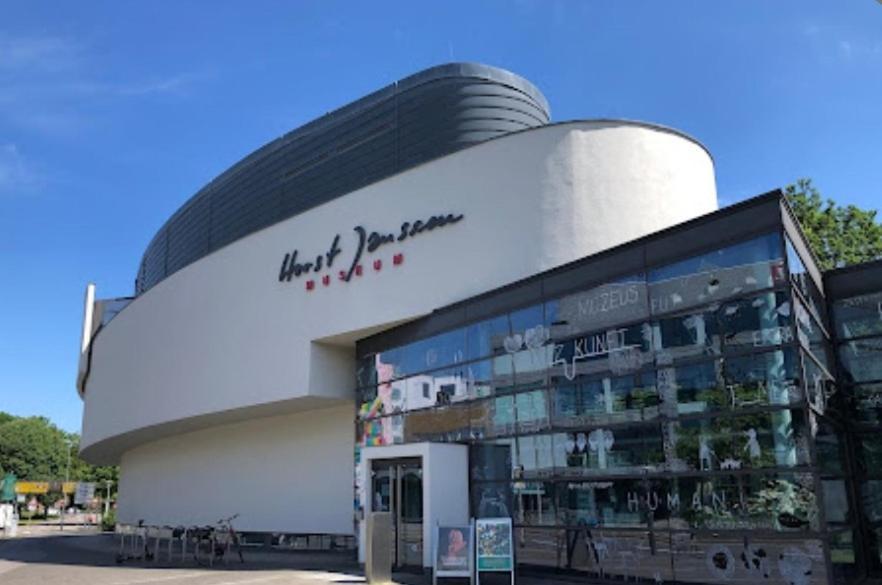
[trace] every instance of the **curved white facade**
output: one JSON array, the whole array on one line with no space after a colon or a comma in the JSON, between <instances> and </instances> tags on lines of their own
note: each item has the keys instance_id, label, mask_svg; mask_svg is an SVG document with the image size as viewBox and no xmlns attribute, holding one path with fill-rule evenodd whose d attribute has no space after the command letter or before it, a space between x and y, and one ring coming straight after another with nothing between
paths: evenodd
<instances>
[{"instance_id":1,"label":"curved white facade","mask_svg":"<svg viewBox=\"0 0 882 585\"><path fill-rule=\"evenodd\" d=\"M136 299L92 340L90 373L85 385L82 454L93 463L122 463L120 518L162 523L212 522L225 513L241 513L240 530L352 532L352 462L354 405L354 340L439 308L715 210L717 206L712 159L703 147L674 131L635 123L602 121L557 124L505 136L430 162L342 197L246 237L182 269ZM402 223L461 213L463 220L384 245L362 257L363 273L344 283L337 271L349 268L359 240L353 227L398 235ZM298 249L298 263L327 252L336 234L341 236L333 270L278 280L284 255ZM283 503L286 513L262 515L236 503L244 498ZM298 477L305 472L334 488L315 490L303 486ZM165 498L174 492L174 505Z\"/></svg>"}]
</instances>

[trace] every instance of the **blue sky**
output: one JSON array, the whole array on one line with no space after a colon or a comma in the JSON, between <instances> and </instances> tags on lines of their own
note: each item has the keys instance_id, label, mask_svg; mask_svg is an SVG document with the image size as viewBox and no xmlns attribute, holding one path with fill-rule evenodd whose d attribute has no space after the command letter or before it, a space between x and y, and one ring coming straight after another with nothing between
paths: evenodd
<instances>
[{"instance_id":1,"label":"blue sky","mask_svg":"<svg viewBox=\"0 0 882 585\"><path fill-rule=\"evenodd\" d=\"M45 415L67 430L79 430L81 405L74 388L84 285L94 280L100 297L130 295L140 255L157 228L189 196L238 159L282 133L412 72L447 61L478 61L507 68L532 80L550 100L553 119L616 117L652 121L682 129L702 141L714 153L721 203L728 204L808 176L830 198L867 207L882 208L882 4L876 0L633 1L397 2L59 2L5 1L0 8L0 399L0 411Z\"/></svg>"}]
</instances>

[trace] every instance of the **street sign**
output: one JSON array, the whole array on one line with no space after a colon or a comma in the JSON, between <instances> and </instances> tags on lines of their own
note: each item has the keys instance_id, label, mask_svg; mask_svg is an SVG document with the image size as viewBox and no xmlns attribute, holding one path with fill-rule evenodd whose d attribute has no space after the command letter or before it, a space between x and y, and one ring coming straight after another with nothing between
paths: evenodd
<instances>
[{"instance_id":1,"label":"street sign","mask_svg":"<svg viewBox=\"0 0 882 585\"><path fill-rule=\"evenodd\" d=\"M77 505L86 505L94 499L96 483L87 482L80 482L76 484L76 488L74 494L74 503Z\"/></svg>"},{"instance_id":2,"label":"street sign","mask_svg":"<svg viewBox=\"0 0 882 585\"><path fill-rule=\"evenodd\" d=\"M20 481L16 483L15 490L17 493L24 494L45 494L49 492L49 482L24 482Z\"/></svg>"}]
</instances>

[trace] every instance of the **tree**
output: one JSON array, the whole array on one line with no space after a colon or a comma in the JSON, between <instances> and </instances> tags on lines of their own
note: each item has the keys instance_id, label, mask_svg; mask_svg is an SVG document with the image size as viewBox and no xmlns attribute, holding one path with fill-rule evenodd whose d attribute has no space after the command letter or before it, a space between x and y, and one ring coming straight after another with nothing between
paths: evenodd
<instances>
[{"instance_id":1,"label":"tree","mask_svg":"<svg viewBox=\"0 0 882 585\"><path fill-rule=\"evenodd\" d=\"M15 473L19 479L35 481L62 480L67 476L72 481L90 481L103 482L107 480L118 481L118 467L98 467L90 465L78 457L79 438L77 434L67 433L57 427L44 417L16 417L0 411L0 468Z\"/></svg>"},{"instance_id":2,"label":"tree","mask_svg":"<svg viewBox=\"0 0 882 585\"><path fill-rule=\"evenodd\" d=\"M882 226L876 220L877 211L862 209L853 205L839 206L830 199L824 200L817 188L812 185L811 179L804 178L786 187L785 194L819 263L822 270L841 267L882 258Z\"/></svg>"}]
</instances>

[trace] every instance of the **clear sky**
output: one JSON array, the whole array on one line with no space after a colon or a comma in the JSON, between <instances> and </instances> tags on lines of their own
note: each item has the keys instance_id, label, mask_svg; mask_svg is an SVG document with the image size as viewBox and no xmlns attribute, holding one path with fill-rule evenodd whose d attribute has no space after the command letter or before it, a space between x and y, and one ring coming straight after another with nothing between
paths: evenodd
<instances>
[{"instance_id":1,"label":"clear sky","mask_svg":"<svg viewBox=\"0 0 882 585\"><path fill-rule=\"evenodd\" d=\"M422 68L450 61L476 61L507 68L533 81L550 101L553 119L613 117L651 121L684 130L702 141L714 155L722 205L758 194L807 175L827 196L866 207L882 208L882 4L877 0L516 1L370 2L221 2L53 2L4 0L0 8L0 409L21 415L44 414L68 431L80 430L81 405L74 388L85 283L95 281L99 297L129 296L142 251L166 218L201 186L258 146L324 113Z\"/></svg>"}]
</instances>

